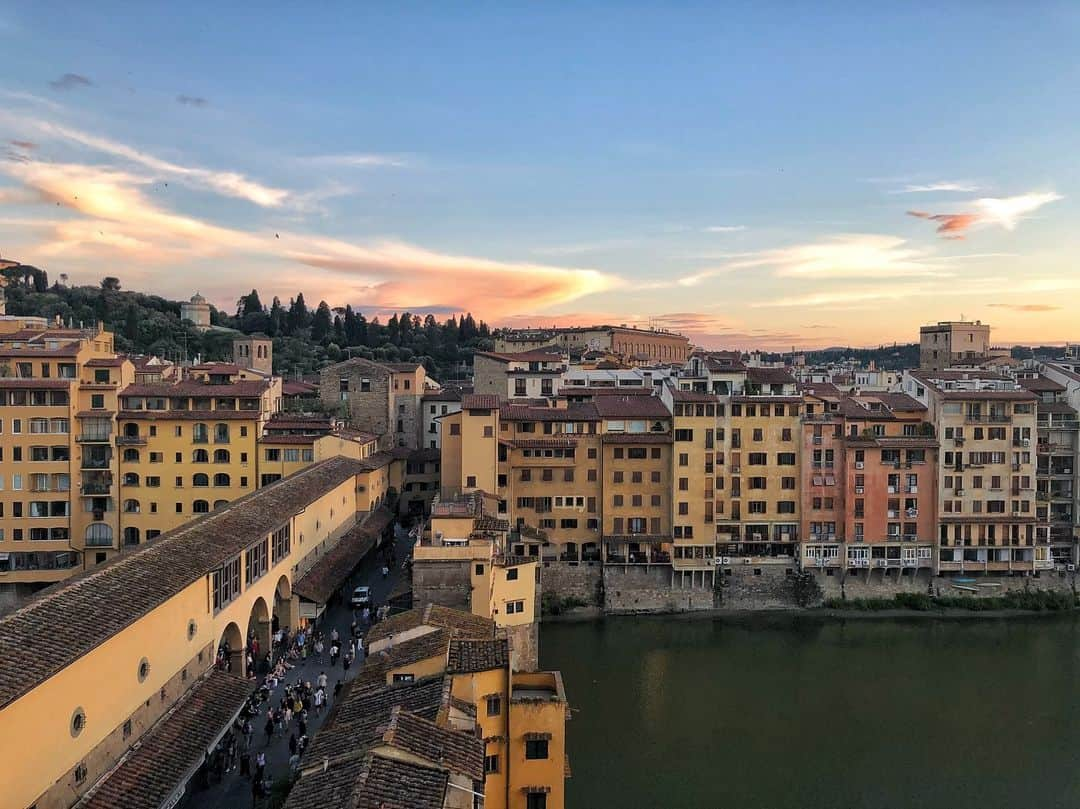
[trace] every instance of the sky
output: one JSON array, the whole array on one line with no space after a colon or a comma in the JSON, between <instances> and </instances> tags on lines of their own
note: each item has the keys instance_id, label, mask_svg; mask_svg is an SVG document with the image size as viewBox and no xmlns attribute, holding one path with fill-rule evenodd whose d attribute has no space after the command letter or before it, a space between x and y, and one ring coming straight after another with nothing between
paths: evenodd
<instances>
[{"instance_id":1,"label":"sky","mask_svg":"<svg viewBox=\"0 0 1080 809\"><path fill-rule=\"evenodd\" d=\"M676 329L707 347L789 349L915 341L919 324L964 317L992 323L995 343L1080 340L1073 318L1080 302L1080 47L1080 3L857 4L833 2L679 3L427 3L265 4L250 12L220 4L0 3L0 253L83 284L116 275L125 287L184 299L197 291L230 312L241 295L256 287L264 302L296 295L381 316L404 309L439 316L468 311L494 325L531 326L624 323Z\"/></svg>"}]
</instances>

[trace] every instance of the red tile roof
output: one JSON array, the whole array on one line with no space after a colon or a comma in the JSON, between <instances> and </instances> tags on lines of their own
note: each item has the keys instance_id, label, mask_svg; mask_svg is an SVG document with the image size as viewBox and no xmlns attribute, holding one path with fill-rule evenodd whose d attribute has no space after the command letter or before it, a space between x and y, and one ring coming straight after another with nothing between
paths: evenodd
<instances>
[{"instance_id":1,"label":"red tile roof","mask_svg":"<svg viewBox=\"0 0 1080 809\"><path fill-rule=\"evenodd\" d=\"M797 381L786 368L754 367L746 368L746 376L748 381L754 382L760 384L793 384Z\"/></svg>"},{"instance_id":2,"label":"red tile roof","mask_svg":"<svg viewBox=\"0 0 1080 809\"><path fill-rule=\"evenodd\" d=\"M583 403L577 404L571 403L566 408L554 407L544 407L510 404L503 404L500 410L500 416L503 420L512 421L531 421L572 422L599 421L600 416L594 403Z\"/></svg>"},{"instance_id":3,"label":"red tile roof","mask_svg":"<svg viewBox=\"0 0 1080 809\"><path fill-rule=\"evenodd\" d=\"M335 591L343 584L363 558L376 547L385 529L393 523L393 514L387 507L381 507L369 514L364 522L353 527L301 577L293 583L293 592L310 601L321 604L327 604Z\"/></svg>"},{"instance_id":4,"label":"red tile roof","mask_svg":"<svg viewBox=\"0 0 1080 809\"><path fill-rule=\"evenodd\" d=\"M501 353L486 351L475 352L474 356L478 356L485 357L506 363L513 362L566 362L563 354L538 350L536 351L528 351L516 353Z\"/></svg>"},{"instance_id":5,"label":"red tile roof","mask_svg":"<svg viewBox=\"0 0 1080 809\"><path fill-rule=\"evenodd\" d=\"M593 405L601 417L607 419L663 419L670 418L671 414L660 398L653 396L635 396L618 395L614 396L602 396L594 398Z\"/></svg>"},{"instance_id":6,"label":"red tile roof","mask_svg":"<svg viewBox=\"0 0 1080 809\"><path fill-rule=\"evenodd\" d=\"M226 384L211 384L196 380L187 380L177 383L162 382L130 385L120 392L125 396L145 396L168 397L174 396L217 397L256 397L268 390L271 384L269 380L246 380L233 382Z\"/></svg>"},{"instance_id":7,"label":"red tile roof","mask_svg":"<svg viewBox=\"0 0 1080 809\"><path fill-rule=\"evenodd\" d=\"M495 410L499 409L499 396L492 394L465 394L461 400L463 410Z\"/></svg>"},{"instance_id":8,"label":"red tile roof","mask_svg":"<svg viewBox=\"0 0 1080 809\"><path fill-rule=\"evenodd\" d=\"M206 752L237 715L253 688L253 682L212 669L184 695L170 711L145 733L118 766L79 804L82 809L141 809L162 806L172 794L185 785L203 763Z\"/></svg>"}]
</instances>

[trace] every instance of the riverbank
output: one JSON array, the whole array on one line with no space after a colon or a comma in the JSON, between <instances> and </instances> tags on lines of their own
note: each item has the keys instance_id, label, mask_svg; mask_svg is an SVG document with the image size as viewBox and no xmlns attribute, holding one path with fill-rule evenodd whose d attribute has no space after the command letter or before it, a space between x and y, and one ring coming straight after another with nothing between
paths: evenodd
<instances>
[{"instance_id":1,"label":"riverbank","mask_svg":"<svg viewBox=\"0 0 1080 809\"><path fill-rule=\"evenodd\" d=\"M782 608L753 610L713 609L709 610L610 614L597 607L588 607L569 610L556 615L543 615L543 624L569 624L601 621L610 618L661 618L667 621L685 622L727 620L737 621L752 620L756 621L802 619L812 620L847 619L999 619L1060 616L1077 614L1080 610L1075 604L1049 607L1020 607L1009 598L979 599L936 598L926 597L925 601L919 600L918 605L908 604L906 599L849 600L840 604L828 602L824 606L809 608ZM1061 596L1051 592L1048 597Z\"/></svg>"}]
</instances>

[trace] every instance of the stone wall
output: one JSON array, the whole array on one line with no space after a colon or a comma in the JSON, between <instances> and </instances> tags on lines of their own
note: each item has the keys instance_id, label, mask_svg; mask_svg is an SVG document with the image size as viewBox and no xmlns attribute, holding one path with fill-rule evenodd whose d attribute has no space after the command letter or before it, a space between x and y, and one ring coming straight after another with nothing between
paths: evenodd
<instances>
[{"instance_id":1,"label":"stone wall","mask_svg":"<svg viewBox=\"0 0 1080 809\"><path fill-rule=\"evenodd\" d=\"M603 570L601 562L585 562L577 564L556 561L543 563L541 574L541 596L552 595L561 599L571 598L592 605L598 606L602 604Z\"/></svg>"},{"instance_id":2,"label":"stone wall","mask_svg":"<svg viewBox=\"0 0 1080 809\"><path fill-rule=\"evenodd\" d=\"M845 597L850 599L889 598L901 593L917 593L948 597L995 597L1012 590L1046 590L1075 592L1077 574L1057 571L1041 571L1039 576L1008 576L986 575L972 576L976 583L974 592L953 586L951 577L933 576L929 570L918 571L917 575L900 576L897 570L871 570L852 572L843 577L838 570L832 577L816 569L812 573L821 589L823 598Z\"/></svg>"},{"instance_id":3,"label":"stone wall","mask_svg":"<svg viewBox=\"0 0 1080 809\"><path fill-rule=\"evenodd\" d=\"M508 365L504 362L479 355L475 355L473 361L473 392L477 394L494 394L505 400L508 395L508 385L506 369Z\"/></svg>"},{"instance_id":4,"label":"stone wall","mask_svg":"<svg viewBox=\"0 0 1080 809\"><path fill-rule=\"evenodd\" d=\"M606 613L678 612L713 608L713 592L711 588L673 588L672 583L672 569L666 566L623 566L613 565L603 569L604 607Z\"/></svg>"},{"instance_id":5,"label":"stone wall","mask_svg":"<svg viewBox=\"0 0 1080 809\"><path fill-rule=\"evenodd\" d=\"M511 663L513 671L536 671L539 667L538 659L539 655L539 624L536 620L528 624L500 628L499 632L510 639L511 651Z\"/></svg>"},{"instance_id":6,"label":"stone wall","mask_svg":"<svg viewBox=\"0 0 1080 809\"><path fill-rule=\"evenodd\" d=\"M348 378L348 390L345 402L347 419L350 427L380 436L382 441L389 437L391 447L394 442L391 434L395 425L390 423L391 377L390 369L371 361L357 358L329 366L322 370L320 376L320 397L322 404L332 412L338 411L343 403L341 399L340 379ZM361 379L369 380L369 390L361 390Z\"/></svg>"},{"instance_id":7,"label":"stone wall","mask_svg":"<svg viewBox=\"0 0 1080 809\"><path fill-rule=\"evenodd\" d=\"M471 587L469 562L414 561L412 583L413 603L418 606L432 603L469 612L471 611Z\"/></svg>"},{"instance_id":8,"label":"stone wall","mask_svg":"<svg viewBox=\"0 0 1080 809\"><path fill-rule=\"evenodd\" d=\"M798 607L795 580L796 572L793 566L783 565L735 565L725 569L719 579L718 608L730 610L754 610L789 609Z\"/></svg>"}]
</instances>

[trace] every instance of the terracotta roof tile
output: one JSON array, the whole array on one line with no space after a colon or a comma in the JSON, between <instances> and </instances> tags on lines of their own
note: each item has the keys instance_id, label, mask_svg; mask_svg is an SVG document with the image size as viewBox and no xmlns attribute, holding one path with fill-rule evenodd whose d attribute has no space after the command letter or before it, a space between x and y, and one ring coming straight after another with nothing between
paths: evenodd
<instances>
[{"instance_id":1,"label":"terracotta roof tile","mask_svg":"<svg viewBox=\"0 0 1080 809\"><path fill-rule=\"evenodd\" d=\"M138 744L114 771L108 775L80 805L84 809L143 809L162 805L170 795L187 782L204 760L205 753L237 715L253 688L252 682L213 669L190 689L169 712L138 740Z\"/></svg>"},{"instance_id":2,"label":"terracotta roof tile","mask_svg":"<svg viewBox=\"0 0 1080 809\"><path fill-rule=\"evenodd\" d=\"M593 404L602 418L609 419L665 419L670 418L671 414L660 398L653 396L634 396L618 395L616 396L599 396L594 399Z\"/></svg>"},{"instance_id":3,"label":"terracotta roof tile","mask_svg":"<svg viewBox=\"0 0 1080 809\"><path fill-rule=\"evenodd\" d=\"M499 396L492 394L465 394L461 400L463 410L497 410L499 407Z\"/></svg>"},{"instance_id":4,"label":"terracotta roof tile","mask_svg":"<svg viewBox=\"0 0 1080 809\"><path fill-rule=\"evenodd\" d=\"M367 634L367 644L386 638L393 634L397 634L424 626L445 629L455 636L460 637L488 639L494 637L494 621L485 617L435 604L427 604L390 617L374 625Z\"/></svg>"},{"instance_id":5,"label":"terracotta roof tile","mask_svg":"<svg viewBox=\"0 0 1080 809\"><path fill-rule=\"evenodd\" d=\"M387 507L380 507L369 515L364 522L353 527L301 577L293 583L293 592L307 600L322 604L327 604L333 594L344 582L364 557L377 545L382 533L393 521L393 514Z\"/></svg>"},{"instance_id":6,"label":"terracotta roof tile","mask_svg":"<svg viewBox=\"0 0 1080 809\"><path fill-rule=\"evenodd\" d=\"M173 383L164 382L158 383L132 384L120 392L122 396L179 397L183 396L206 397L256 397L262 395L271 385L270 380L248 380L232 382L227 384L212 384L194 380L186 380L181 382Z\"/></svg>"},{"instance_id":7,"label":"terracotta roof tile","mask_svg":"<svg viewBox=\"0 0 1080 809\"><path fill-rule=\"evenodd\" d=\"M464 775L478 781L484 781L485 744L479 737L449 728L441 727L434 722L411 713L398 706L392 709L388 727L382 739L385 743L406 751L446 768L453 773Z\"/></svg>"},{"instance_id":8,"label":"terracotta roof tile","mask_svg":"<svg viewBox=\"0 0 1080 809\"><path fill-rule=\"evenodd\" d=\"M450 641L447 668L448 673L472 673L508 667L510 659L509 645L507 639L463 639L455 638Z\"/></svg>"}]
</instances>

